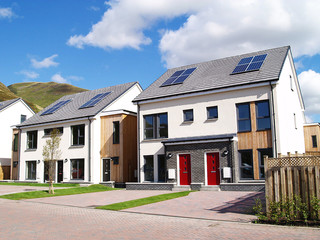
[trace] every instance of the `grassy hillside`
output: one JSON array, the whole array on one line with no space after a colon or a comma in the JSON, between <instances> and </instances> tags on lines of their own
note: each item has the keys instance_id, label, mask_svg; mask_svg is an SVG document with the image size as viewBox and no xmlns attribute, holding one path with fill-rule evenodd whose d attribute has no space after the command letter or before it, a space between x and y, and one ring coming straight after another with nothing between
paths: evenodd
<instances>
[{"instance_id":1,"label":"grassy hillside","mask_svg":"<svg viewBox=\"0 0 320 240\"><path fill-rule=\"evenodd\" d=\"M15 94L8 89L4 84L0 82L0 101L4 101L16 98L18 98Z\"/></svg>"},{"instance_id":2,"label":"grassy hillside","mask_svg":"<svg viewBox=\"0 0 320 240\"><path fill-rule=\"evenodd\" d=\"M88 90L79 88L69 84L64 84L52 82L25 82L21 83L18 83L8 86L9 90L18 96L24 99L37 105L38 107L37 112L49 105L63 96L81 92Z\"/></svg>"},{"instance_id":3,"label":"grassy hillside","mask_svg":"<svg viewBox=\"0 0 320 240\"><path fill-rule=\"evenodd\" d=\"M12 99L19 98L19 97L12 92L2 83L0 81L0 102ZM32 103L24 99L27 104L35 111L39 111L41 108L35 104Z\"/></svg>"}]
</instances>

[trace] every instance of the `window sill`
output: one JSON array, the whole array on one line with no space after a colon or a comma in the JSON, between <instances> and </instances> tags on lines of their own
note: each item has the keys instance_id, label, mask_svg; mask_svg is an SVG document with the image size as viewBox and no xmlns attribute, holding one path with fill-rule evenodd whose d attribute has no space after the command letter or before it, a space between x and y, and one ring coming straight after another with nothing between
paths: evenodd
<instances>
[{"instance_id":1,"label":"window sill","mask_svg":"<svg viewBox=\"0 0 320 240\"><path fill-rule=\"evenodd\" d=\"M78 148L82 148L86 145L72 145L68 148L70 149L74 149L73 148L75 149Z\"/></svg>"},{"instance_id":2,"label":"window sill","mask_svg":"<svg viewBox=\"0 0 320 240\"><path fill-rule=\"evenodd\" d=\"M34 152L38 149L36 148L32 148L34 149L26 149L25 152Z\"/></svg>"},{"instance_id":3,"label":"window sill","mask_svg":"<svg viewBox=\"0 0 320 240\"><path fill-rule=\"evenodd\" d=\"M205 123L206 122L210 122L217 121L219 119L217 118L209 118L211 119L206 119Z\"/></svg>"},{"instance_id":4,"label":"window sill","mask_svg":"<svg viewBox=\"0 0 320 240\"><path fill-rule=\"evenodd\" d=\"M195 121L183 121L182 124L191 124Z\"/></svg>"},{"instance_id":5,"label":"window sill","mask_svg":"<svg viewBox=\"0 0 320 240\"><path fill-rule=\"evenodd\" d=\"M147 142L158 142L159 141L160 142L169 138L157 138L155 139L146 139L142 140L142 143Z\"/></svg>"}]
</instances>

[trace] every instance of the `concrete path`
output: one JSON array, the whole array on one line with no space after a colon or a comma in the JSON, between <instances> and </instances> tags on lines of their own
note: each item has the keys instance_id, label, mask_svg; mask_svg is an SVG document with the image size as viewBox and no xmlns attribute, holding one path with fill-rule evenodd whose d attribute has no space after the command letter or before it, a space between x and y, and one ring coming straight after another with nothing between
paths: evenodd
<instances>
[{"instance_id":1,"label":"concrete path","mask_svg":"<svg viewBox=\"0 0 320 240\"><path fill-rule=\"evenodd\" d=\"M217 239L221 240L228 239L252 239L256 240L265 239L301 240L300 239L316 240L320 239L320 233L319 229L287 227L218 221L193 219L121 212L109 211L86 208L72 207L22 201L16 201L0 199L0 235L2 240L11 239L121 239Z\"/></svg>"}]
</instances>

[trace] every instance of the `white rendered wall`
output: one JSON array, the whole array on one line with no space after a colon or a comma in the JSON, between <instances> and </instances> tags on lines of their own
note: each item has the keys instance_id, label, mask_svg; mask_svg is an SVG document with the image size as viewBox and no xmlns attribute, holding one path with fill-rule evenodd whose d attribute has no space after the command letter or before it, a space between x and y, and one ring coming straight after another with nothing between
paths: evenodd
<instances>
[{"instance_id":1,"label":"white rendered wall","mask_svg":"<svg viewBox=\"0 0 320 240\"><path fill-rule=\"evenodd\" d=\"M11 126L15 125L20 124L21 119L21 115L26 115L28 119L31 115L32 117L33 113L21 100L18 100L18 101L10 105L6 108L0 111L0 131L1 135L0 142L0 159L2 158L11 160L12 146L12 130Z\"/></svg>"},{"instance_id":2,"label":"white rendered wall","mask_svg":"<svg viewBox=\"0 0 320 240\"><path fill-rule=\"evenodd\" d=\"M269 99L270 97L270 86L262 86L258 87L245 89L197 96L172 100L151 103L141 104L140 107L139 119L140 139L140 168L141 170L140 181L143 182L144 178L143 168L145 155L154 155L154 164L155 182L157 179L157 154L164 154L164 148L162 143L163 139L144 140L144 124L143 115L162 113L168 112L168 138L174 138L200 136L204 136L224 134L237 134L237 125L236 104L240 103L257 101ZM207 120L207 108L212 106L218 106L218 120ZM193 109L194 115L194 121L191 123L183 123L183 110L187 109Z\"/></svg>"},{"instance_id":3,"label":"white rendered wall","mask_svg":"<svg viewBox=\"0 0 320 240\"><path fill-rule=\"evenodd\" d=\"M76 121L64 123L60 123L40 126L27 128L23 128L21 132L21 142L20 165L20 180L26 180L26 161L34 160L38 161L39 159L40 161L39 165L37 162L37 174L36 181L40 182L44 182L44 165L42 153L44 147L49 136L44 136L44 129L51 128L59 127L63 127L63 134L59 137L61 137L60 147L61 153L61 160L69 159L67 162L63 161L63 181L67 182L74 180L70 180L70 176L71 164L70 159L84 159L84 182L88 181L88 140L89 142L88 133L88 120L83 120L81 121ZM85 146L72 146L71 130L71 126L76 125L85 124ZM27 149L27 131L32 131L34 130L38 130L38 138L37 149L31 150Z\"/></svg>"},{"instance_id":4,"label":"white rendered wall","mask_svg":"<svg viewBox=\"0 0 320 240\"><path fill-rule=\"evenodd\" d=\"M286 154L288 152L294 153L297 150L300 154L305 152L303 125L305 121L304 114L304 110L299 99L298 90L299 92L298 86L296 80L296 74L293 68L293 64L291 54L289 54L286 59L278 82L276 85L274 92L275 94L275 108L277 127L276 137L277 139L277 145L278 153ZM291 90L290 75L293 82L292 86L294 90ZM294 113L296 117L296 127L294 120Z\"/></svg>"}]
</instances>

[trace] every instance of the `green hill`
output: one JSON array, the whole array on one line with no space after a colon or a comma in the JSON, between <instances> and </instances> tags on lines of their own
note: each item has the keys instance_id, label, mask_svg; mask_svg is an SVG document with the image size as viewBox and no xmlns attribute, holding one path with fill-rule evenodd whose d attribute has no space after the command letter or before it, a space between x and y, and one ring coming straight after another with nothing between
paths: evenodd
<instances>
[{"instance_id":1,"label":"green hill","mask_svg":"<svg viewBox=\"0 0 320 240\"><path fill-rule=\"evenodd\" d=\"M36 104L38 109L35 111L37 112L46 107L63 96L81 92L88 90L79 88L69 84L65 84L53 82L24 82L22 83L18 83L8 86L8 89L16 95L34 104Z\"/></svg>"},{"instance_id":2,"label":"green hill","mask_svg":"<svg viewBox=\"0 0 320 240\"><path fill-rule=\"evenodd\" d=\"M0 81L0 102L12 99L19 98L19 97L12 92L2 83ZM39 110L39 106L36 105L24 99L27 104L35 111L39 111L41 108Z\"/></svg>"}]
</instances>

